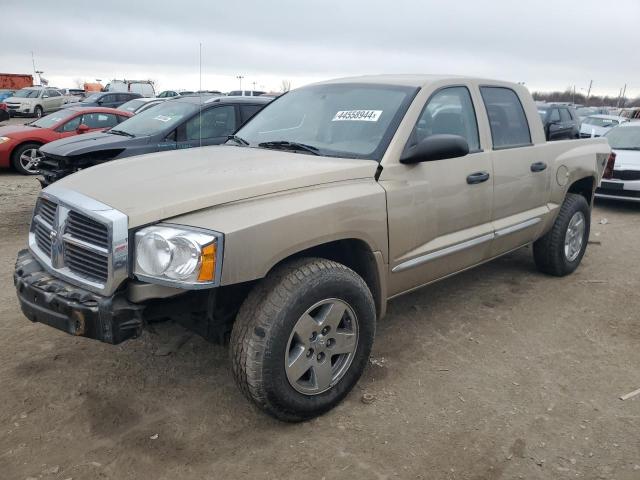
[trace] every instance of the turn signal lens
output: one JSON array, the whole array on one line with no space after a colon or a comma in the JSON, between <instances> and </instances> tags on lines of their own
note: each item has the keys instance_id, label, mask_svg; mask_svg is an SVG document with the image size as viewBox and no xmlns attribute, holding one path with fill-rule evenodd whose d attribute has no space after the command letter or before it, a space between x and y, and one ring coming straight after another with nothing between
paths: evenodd
<instances>
[{"instance_id":1,"label":"turn signal lens","mask_svg":"<svg viewBox=\"0 0 640 480\"><path fill-rule=\"evenodd\" d=\"M215 277L216 257L216 245L217 244L213 243L206 246L202 249L201 258L201 265L200 272L198 277L198 281L202 282L213 281Z\"/></svg>"}]
</instances>

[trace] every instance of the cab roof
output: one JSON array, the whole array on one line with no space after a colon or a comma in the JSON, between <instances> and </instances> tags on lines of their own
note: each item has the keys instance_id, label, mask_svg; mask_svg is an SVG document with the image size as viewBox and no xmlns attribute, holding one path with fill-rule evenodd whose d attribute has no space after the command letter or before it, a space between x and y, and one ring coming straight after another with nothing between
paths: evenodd
<instances>
[{"instance_id":1,"label":"cab roof","mask_svg":"<svg viewBox=\"0 0 640 480\"><path fill-rule=\"evenodd\" d=\"M358 83L382 84L415 87L422 87L437 82L445 81L458 82L462 80L468 80L472 79L478 81L479 79L475 77L439 74L380 74L376 75L368 75L340 78L316 83L316 85L321 84ZM505 82L494 80L482 79L483 82L500 84Z\"/></svg>"}]
</instances>

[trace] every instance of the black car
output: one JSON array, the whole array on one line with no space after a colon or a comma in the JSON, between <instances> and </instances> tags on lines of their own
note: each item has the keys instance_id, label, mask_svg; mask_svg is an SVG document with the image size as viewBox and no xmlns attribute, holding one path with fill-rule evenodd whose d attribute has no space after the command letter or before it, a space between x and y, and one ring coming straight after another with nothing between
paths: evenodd
<instances>
[{"instance_id":1,"label":"black car","mask_svg":"<svg viewBox=\"0 0 640 480\"><path fill-rule=\"evenodd\" d=\"M39 163L39 169L44 178L40 181L44 187L78 170L108 161L147 153L197 147L224 143L239 127L272 100L271 98L251 97L223 97L185 96L168 100L134 116L105 132L94 134L86 134L58 140L47 144L39 149L44 156Z\"/></svg>"},{"instance_id":2,"label":"black car","mask_svg":"<svg viewBox=\"0 0 640 480\"><path fill-rule=\"evenodd\" d=\"M138 93L126 92L97 92L89 95L80 102L69 103L62 106L62 108L75 107L102 107L117 108L130 100L142 97L142 95Z\"/></svg>"},{"instance_id":3,"label":"black car","mask_svg":"<svg viewBox=\"0 0 640 480\"><path fill-rule=\"evenodd\" d=\"M538 112L542 120L546 138L548 140L575 139L580 137L580 122L579 117L574 108L566 105L550 104L537 104Z\"/></svg>"}]
</instances>

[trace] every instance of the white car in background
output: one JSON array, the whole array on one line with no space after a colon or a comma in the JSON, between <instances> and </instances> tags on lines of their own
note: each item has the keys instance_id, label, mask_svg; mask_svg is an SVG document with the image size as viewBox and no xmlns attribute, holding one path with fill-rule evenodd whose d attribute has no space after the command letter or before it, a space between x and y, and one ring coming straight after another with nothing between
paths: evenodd
<instances>
[{"instance_id":1,"label":"white car in background","mask_svg":"<svg viewBox=\"0 0 640 480\"><path fill-rule=\"evenodd\" d=\"M17 91L10 97L5 99L4 102L7 106L8 111L11 116L23 115L28 116L41 117L46 113L53 112L60 109L66 101L64 97L56 88L42 87L27 87Z\"/></svg>"},{"instance_id":2,"label":"white car in background","mask_svg":"<svg viewBox=\"0 0 640 480\"><path fill-rule=\"evenodd\" d=\"M626 122L608 131L605 135L615 155L615 162L612 173L605 170L604 177L608 177L602 180L599 187L596 191L596 197L607 198L640 202L640 122Z\"/></svg>"},{"instance_id":3,"label":"white car in background","mask_svg":"<svg viewBox=\"0 0 640 480\"><path fill-rule=\"evenodd\" d=\"M580 138L586 138L603 136L606 133L613 128L630 120L628 118L609 115L592 115L582 119L580 134Z\"/></svg>"}]
</instances>

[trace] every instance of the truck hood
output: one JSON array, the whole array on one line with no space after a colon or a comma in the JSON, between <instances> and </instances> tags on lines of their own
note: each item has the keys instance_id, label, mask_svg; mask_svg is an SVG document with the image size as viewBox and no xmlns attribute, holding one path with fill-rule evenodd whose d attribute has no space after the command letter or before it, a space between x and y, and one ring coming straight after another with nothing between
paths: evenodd
<instances>
[{"instance_id":1,"label":"truck hood","mask_svg":"<svg viewBox=\"0 0 640 480\"><path fill-rule=\"evenodd\" d=\"M640 151L632 150L614 149L613 152L616 153L615 168L617 170L627 170L640 171Z\"/></svg>"},{"instance_id":2,"label":"truck hood","mask_svg":"<svg viewBox=\"0 0 640 480\"><path fill-rule=\"evenodd\" d=\"M148 137L137 137L133 138L120 135L99 132L97 133L87 133L80 135L76 135L58 140L43 146L40 150L45 154L56 156L72 157L97 151L118 148L125 148L134 144L144 144L148 141Z\"/></svg>"},{"instance_id":3,"label":"truck hood","mask_svg":"<svg viewBox=\"0 0 640 480\"><path fill-rule=\"evenodd\" d=\"M128 215L130 228L158 221L201 209L264 195L334 182L374 177L379 163L372 160L333 158L273 150L222 145L150 154L113 161L89 168L67 177L46 188L44 191L56 196L64 195L64 189L76 191L110 206Z\"/></svg>"}]
</instances>

